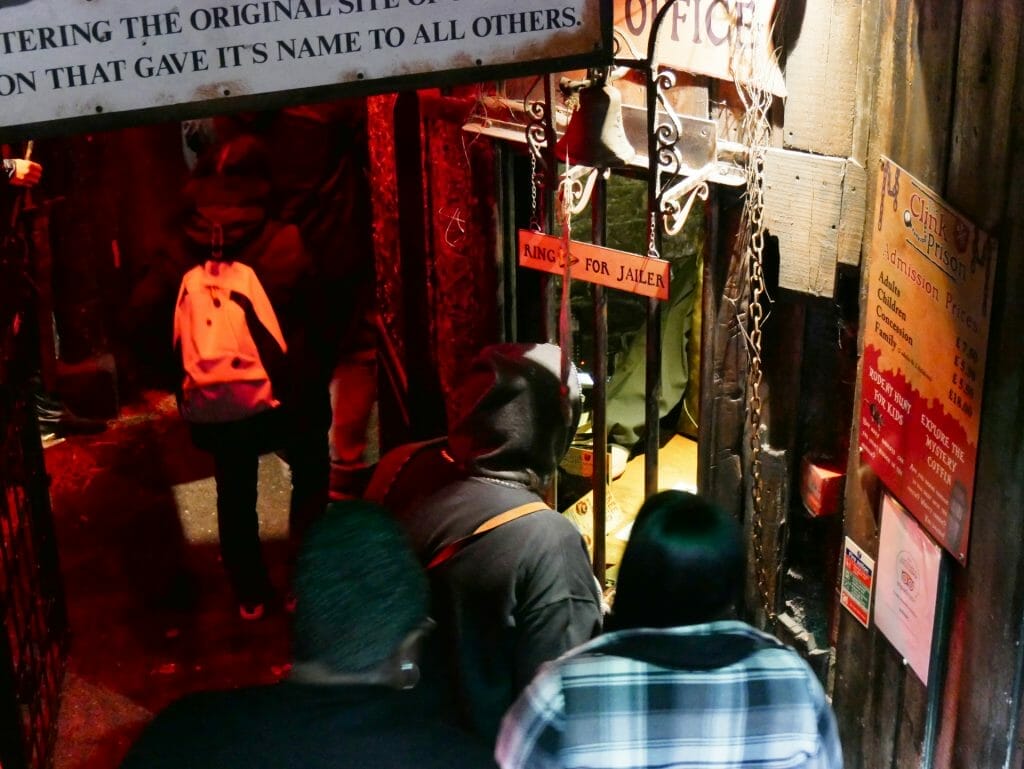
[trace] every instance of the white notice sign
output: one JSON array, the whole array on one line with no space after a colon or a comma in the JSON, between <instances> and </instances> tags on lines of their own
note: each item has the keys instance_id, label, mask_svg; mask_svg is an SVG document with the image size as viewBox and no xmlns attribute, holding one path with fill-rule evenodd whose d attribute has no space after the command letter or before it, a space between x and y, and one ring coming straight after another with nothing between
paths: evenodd
<instances>
[{"instance_id":1,"label":"white notice sign","mask_svg":"<svg viewBox=\"0 0 1024 769\"><path fill-rule=\"evenodd\" d=\"M877 572L875 624L903 656L922 682L927 684L941 553L941 549L899 503L886 493L882 500L881 526Z\"/></svg>"},{"instance_id":2,"label":"white notice sign","mask_svg":"<svg viewBox=\"0 0 1024 769\"><path fill-rule=\"evenodd\" d=\"M259 0L252 2L195 0L0 0L0 127L211 100L359 82L579 57L592 59L608 53L602 33L601 0L517 0L513 4L504 0Z\"/></svg>"}]
</instances>

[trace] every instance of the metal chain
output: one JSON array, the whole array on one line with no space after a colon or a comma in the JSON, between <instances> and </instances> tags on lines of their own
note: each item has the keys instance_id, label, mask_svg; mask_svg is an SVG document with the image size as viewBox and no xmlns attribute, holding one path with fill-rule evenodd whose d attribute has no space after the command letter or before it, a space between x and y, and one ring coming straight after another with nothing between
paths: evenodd
<instances>
[{"instance_id":1,"label":"metal chain","mask_svg":"<svg viewBox=\"0 0 1024 769\"><path fill-rule=\"evenodd\" d=\"M530 168L531 174L530 178L531 196L531 207L530 228L537 233L542 231L539 214L538 205L538 188L537 165L537 157L531 147L530 156Z\"/></svg>"},{"instance_id":2,"label":"metal chain","mask_svg":"<svg viewBox=\"0 0 1024 769\"><path fill-rule=\"evenodd\" d=\"M661 257L656 246L656 214L653 210L650 215L647 256L653 259L657 259Z\"/></svg>"},{"instance_id":3,"label":"metal chain","mask_svg":"<svg viewBox=\"0 0 1024 769\"><path fill-rule=\"evenodd\" d=\"M559 311L559 343L561 347L560 376L564 388L569 380L573 343L572 339L573 335L571 311L571 273L572 261L571 250L572 200L571 181L564 178L559 186L558 201L560 205L562 258L564 259L563 266L560 304Z\"/></svg>"},{"instance_id":4,"label":"metal chain","mask_svg":"<svg viewBox=\"0 0 1024 769\"><path fill-rule=\"evenodd\" d=\"M749 161L752 171L752 182L748 187L749 201L749 222L751 227L747 250L749 269L750 300L748 304L750 357L747 380L752 508L752 527L757 587L768 622L775 623L776 614L769 588L768 569L764 549L764 483L761 459L762 437L762 401L760 391L763 377L762 360L762 323L764 319L764 310L761 302L764 291L763 258L764 237L763 216L763 177L764 155L762 150L752 151Z\"/></svg>"},{"instance_id":5,"label":"metal chain","mask_svg":"<svg viewBox=\"0 0 1024 769\"><path fill-rule=\"evenodd\" d=\"M746 255L750 292L747 329L750 360L747 375L747 389L750 465L751 521L756 585L769 628L776 622L777 614L769 585L769 565L765 550L764 511L764 479L762 473L762 402L760 390L763 378L762 359L762 327L765 317L762 301L765 293L763 266L764 238L764 173L766 152L770 142L771 128L768 117L772 97L759 76L755 46L766 37L762 28L753 24L744 34L739 34L741 64L737 87L745 108L741 129L744 143L748 149L746 191L743 219L746 229ZM776 550L771 559L772 566L779 561L778 538L776 538Z\"/></svg>"}]
</instances>

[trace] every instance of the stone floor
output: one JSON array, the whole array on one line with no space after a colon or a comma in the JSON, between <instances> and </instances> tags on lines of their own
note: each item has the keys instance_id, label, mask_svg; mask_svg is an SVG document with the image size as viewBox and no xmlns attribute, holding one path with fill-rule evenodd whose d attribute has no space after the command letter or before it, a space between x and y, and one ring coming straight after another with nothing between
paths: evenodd
<instances>
[{"instance_id":1,"label":"stone floor","mask_svg":"<svg viewBox=\"0 0 1024 769\"><path fill-rule=\"evenodd\" d=\"M288 656L287 616L273 612L257 623L240 620L218 560L214 488L209 458L192 447L170 396L155 393L128 409L103 434L70 438L45 449L71 633L70 647L56 748L55 769L106 769L117 766L127 747L152 714L185 692L271 681L285 673ZM282 591L285 587L284 550L289 485L286 466L273 454L262 459L259 500L261 531L273 577Z\"/></svg>"}]
</instances>

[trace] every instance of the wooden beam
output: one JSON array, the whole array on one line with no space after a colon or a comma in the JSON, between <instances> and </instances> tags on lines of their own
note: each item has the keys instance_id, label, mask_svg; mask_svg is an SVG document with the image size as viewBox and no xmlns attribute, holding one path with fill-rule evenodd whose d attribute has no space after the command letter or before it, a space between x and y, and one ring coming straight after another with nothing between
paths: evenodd
<instances>
[{"instance_id":1,"label":"wooden beam","mask_svg":"<svg viewBox=\"0 0 1024 769\"><path fill-rule=\"evenodd\" d=\"M738 246L740 207L738 196L717 191L709 208L709 240L703 266L701 365L700 379L701 417L699 428L698 486L701 492L728 511L740 522L744 518L743 447L747 358L745 339L739 326L741 314L745 313L747 292L745 254Z\"/></svg>"},{"instance_id":2,"label":"wooden beam","mask_svg":"<svg viewBox=\"0 0 1024 769\"><path fill-rule=\"evenodd\" d=\"M857 265L860 259L860 244L865 208L864 196L866 187L863 169L860 165L845 158L822 156L788 150L770 149L765 163L764 216L768 232L779 240L780 262L779 286L815 296L833 297L837 263Z\"/></svg>"},{"instance_id":3,"label":"wooden beam","mask_svg":"<svg viewBox=\"0 0 1024 769\"><path fill-rule=\"evenodd\" d=\"M988 361L982 407L969 556L958 597L964 617L962 644L962 674L950 678L942 698L959 701L954 721L946 718L945 730L952 733L952 766L1021 766L1021 708L1024 667L1024 514L1024 370L1019 363L1024 357L1024 315L1019 298L1024 286L1024 200L1019 181L1024 173L1024 38L1024 9L1018 0L964 0L958 56L956 95L946 196L952 205L999 240L994 297L990 318Z\"/></svg>"},{"instance_id":4,"label":"wooden beam","mask_svg":"<svg viewBox=\"0 0 1024 769\"><path fill-rule=\"evenodd\" d=\"M787 45L785 71L787 93L783 134L785 147L829 155L849 157L853 150L854 117L856 113L857 64L859 52L862 2L858 0L827 0L823 2L795 4L804 7L801 14L788 10L784 32Z\"/></svg>"}]
</instances>

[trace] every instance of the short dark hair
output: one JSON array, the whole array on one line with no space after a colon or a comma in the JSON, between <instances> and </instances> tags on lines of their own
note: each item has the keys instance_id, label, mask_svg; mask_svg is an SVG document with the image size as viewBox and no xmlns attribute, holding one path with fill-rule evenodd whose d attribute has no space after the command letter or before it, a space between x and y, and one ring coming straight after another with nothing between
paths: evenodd
<instances>
[{"instance_id":1,"label":"short dark hair","mask_svg":"<svg viewBox=\"0 0 1024 769\"><path fill-rule=\"evenodd\" d=\"M299 553L295 569L294 586L296 601L293 645L296 662L320 662L334 672L349 673L372 670L393 654L404 639L427 619L429 589L425 575L403 532L385 508L364 499L330 503L323 517L310 526Z\"/></svg>"},{"instance_id":2,"label":"short dark hair","mask_svg":"<svg viewBox=\"0 0 1024 769\"><path fill-rule=\"evenodd\" d=\"M743 583L745 561L739 527L736 521L717 506L697 495L675 490L666 490L653 495L642 506L637 515L619 568L614 602L608 624L614 629L645 627L669 627L702 623L719 618L734 605Z\"/></svg>"}]
</instances>

